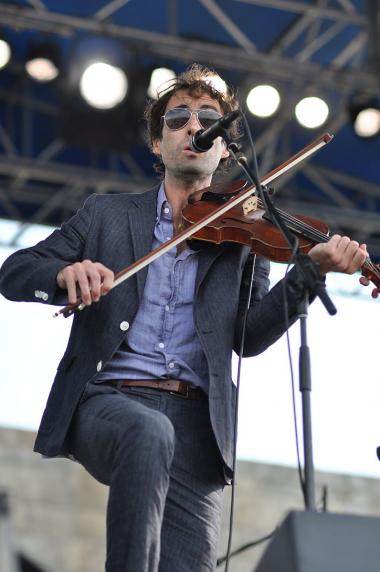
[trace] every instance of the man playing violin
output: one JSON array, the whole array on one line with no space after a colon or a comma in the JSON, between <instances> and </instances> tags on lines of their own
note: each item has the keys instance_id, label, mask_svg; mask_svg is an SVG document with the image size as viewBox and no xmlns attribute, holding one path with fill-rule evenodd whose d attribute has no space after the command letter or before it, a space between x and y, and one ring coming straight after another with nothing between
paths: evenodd
<instances>
[{"instance_id":1,"label":"man playing violin","mask_svg":"<svg viewBox=\"0 0 380 572\"><path fill-rule=\"evenodd\" d=\"M203 572L215 570L220 526L223 487L232 479L233 431L235 388L231 376L231 350L239 351L250 272L254 264L253 292L247 319L244 356L257 356L285 332L281 282L268 292L269 262L250 254L248 246L230 243L219 245L204 243L168 252L108 294L114 281L114 272L129 265L172 237L181 226L181 211L195 192L210 185L215 171L227 161L229 153L222 139L218 137L208 152L194 153L189 144L193 134L239 106L232 93L213 87L214 72L194 64L148 106L146 113L151 149L159 159L158 169L163 178L159 186L143 194L92 195L73 218L36 246L15 253L4 263L0 277L1 292L8 298L62 305L76 302L79 295L87 308L75 314L68 346L58 368L36 440L35 450L49 457L61 455L76 459L100 482L109 485L106 572ZM352 273L361 267L366 257L365 246L335 234L328 243L315 246L309 251L322 276L331 271ZM286 285L290 321L295 318L295 273L291 270Z\"/></svg>"}]
</instances>

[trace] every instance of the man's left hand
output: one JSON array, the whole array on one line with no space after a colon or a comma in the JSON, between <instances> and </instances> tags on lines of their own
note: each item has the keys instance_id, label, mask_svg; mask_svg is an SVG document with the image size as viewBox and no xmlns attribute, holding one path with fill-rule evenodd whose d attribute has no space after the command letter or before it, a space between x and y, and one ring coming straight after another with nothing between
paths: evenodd
<instances>
[{"instance_id":1,"label":"man's left hand","mask_svg":"<svg viewBox=\"0 0 380 572\"><path fill-rule=\"evenodd\" d=\"M309 252L310 256L316 264L321 275L324 275L331 271L353 274L362 267L368 255L366 245L357 242L352 240L347 236L333 235L327 243L320 243L313 247Z\"/></svg>"}]
</instances>

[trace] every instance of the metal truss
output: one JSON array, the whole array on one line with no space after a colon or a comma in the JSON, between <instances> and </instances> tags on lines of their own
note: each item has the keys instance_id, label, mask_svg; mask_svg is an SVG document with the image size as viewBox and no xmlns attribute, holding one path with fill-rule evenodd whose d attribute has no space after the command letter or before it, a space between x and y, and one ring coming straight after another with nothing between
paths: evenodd
<instances>
[{"instance_id":1,"label":"metal truss","mask_svg":"<svg viewBox=\"0 0 380 572\"><path fill-rule=\"evenodd\" d=\"M265 53L258 50L254 38L248 36L221 7L217 0L197 0L226 32L226 44L221 44L180 37L176 0L167 1L168 34L163 34L121 25L118 17L129 0L111 0L88 19L51 11L42 0L29 0L29 7L0 3L0 16L3 26L46 32L66 37L81 31L90 32L127 40L144 53L173 59L173 54L180 54L180 62L211 61L216 68L262 75L275 81L285 81L290 85L287 106L256 138L256 148L262 173L269 170L290 152L287 127L292 119L292 103L297 94L313 86L334 90L340 99L334 118L326 128L336 133L347 124L346 105L351 94L364 86L367 95L379 94L379 79L372 66L378 55L369 43L370 37L376 37L373 21L369 22L368 13L358 12L352 0L319 0L311 4L293 0L232 0L238 10L240 4L265 7L270 18L270 10L284 11L294 15L293 21ZM11 130L7 129L7 122L0 126L0 206L7 217L23 221L25 229L31 223L50 223L69 217L82 203L84 198L93 192L140 192L149 188L156 182L132 154L110 155L110 170L100 169L93 157L86 166L63 163L58 159L67 144L54 135L37 157L30 153L29 141L35 128L31 116L37 112L55 118L57 109L20 93L12 93L0 88L0 103L6 107L8 114L22 112L22 142L19 150ZM284 177L277 183L279 204L284 208L326 220L335 230L369 243L375 256L380 260L380 218L377 213L380 196L380 186L344 173L326 169L307 162ZM322 48L332 42L349 25L356 31L328 65L317 64L314 58ZM297 177L300 173L318 192L311 200ZM296 53L288 57L288 49L296 45ZM239 176L238 169L232 169L231 178ZM24 205L29 206L29 215L25 215ZM366 61L367 48L372 60ZM121 162L123 170L116 168Z\"/></svg>"},{"instance_id":2,"label":"metal truss","mask_svg":"<svg viewBox=\"0 0 380 572\"><path fill-rule=\"evenodd\" d=\"M216 67L256 73L269 69L273 78L284 79L295 76L306 81L313 81L317 76L319 85L332 87L342 92L365 85L368 92L377 93L379 84L373 74L360 67L343 69L333 65L323 67L310 61L303 51L294 59L283 56L279 52L259 53L253 44L222 11L214 0L200 0L238 44L238 47L223 45L164 34L118 25L100 18L99 13L107 15L106 6L92 18L82 18L45 10L39 10L31 8L22 8L0 3L0 19L4 25L69 36L78 31L90 32L127 40L142 48L146 53L172 58L174 54L180 54L181 61L190 63L194 61L212 61ZM256 0L243 0L253 5L263 5L284 9L288 6L293 11L296 6L310 25L314 25L317 21L335 15L334 29L328 34L328 40L332 39L331 34L338 34L342 26L356 24L361 31L367 27L366 15L344 10L325 10L306 5L302 2L296 2ZM322 38L311 50L319 49L327 42L327 38ZM303 65L307 58L308 66ZM117 3L112 1L108 6ZM118 3L123 5L125 1Z\"/></svg>"}]
</instances>

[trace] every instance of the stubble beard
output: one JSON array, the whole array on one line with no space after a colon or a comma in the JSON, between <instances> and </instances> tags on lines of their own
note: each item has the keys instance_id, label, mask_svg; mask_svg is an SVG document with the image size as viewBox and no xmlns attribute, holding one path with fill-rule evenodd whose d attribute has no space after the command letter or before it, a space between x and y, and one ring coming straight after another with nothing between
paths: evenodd
<instances>
[{"instance_id":1,"label":"stubble beard","mask_svg":"<svg viewBox=\"0 0 380 572\"><path fill-rule=\"evenodd\" d=\"M204 166L194 162L185 164L177 163L174 170L172 171L174 176L178 181L182 181L188 185L193 185L199 182L207 180L212 176L215 171L211 169L211 165L208 169Z\"/></svg>"}]
</instances>

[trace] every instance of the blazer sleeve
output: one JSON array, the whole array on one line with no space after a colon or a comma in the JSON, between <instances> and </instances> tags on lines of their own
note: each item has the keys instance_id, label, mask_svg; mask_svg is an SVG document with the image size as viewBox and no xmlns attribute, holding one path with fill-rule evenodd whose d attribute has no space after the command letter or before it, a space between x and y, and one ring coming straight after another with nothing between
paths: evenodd
<instances>
[{"instance_id":1,"label":"blazer sleeve","mask_svg":"<svg viewBox=\"0 0 380 572\"><path fill-rule=\"evenodd\" d=\"M259 256L250 255L245 266L241 284L238 315L235 326L234 349L236 353L240 353L240 349L244 322L244 316L247 305L252 265L255 264L251 302L247 316L243 356L248 357L260 354L281 337L285 332L288 325L292 325L297 317L297 298L303 291L303 280L295 267L288 272L287 276L278 282L274 287L269 290L269 273L270 265L268 261ZM313 292L309 299L310 303L315 296ZM284 313L287 305L287 321ZM286 297L287 304L284 303Z\"/></svg>"},{"instance_id":2,"label":"blazer sleeve","mask_svg":"<svg viewBox=\"0 0 380 572\"><path fill-rule=\"evenodd\" d=\"M59 288L56 282L56 276L61 269L70 264L82 260L84 247L93 221L96 199L96 195L92 195L75 215L59 229L55 230L49 237L32 247L20 250L8 257L0 269L0 292L8 299L14 301L36 301L49 304L63 305L67 303L67 296L66 291Z\"/></svg>"}]
</instances>

